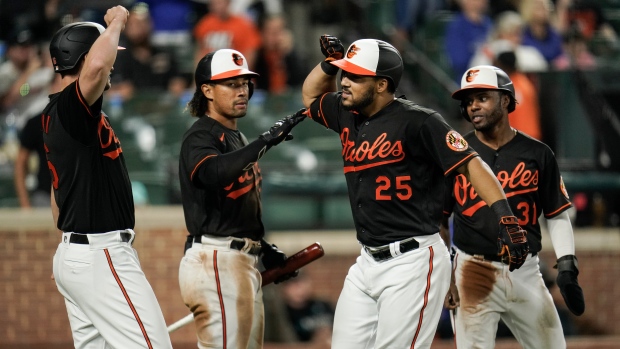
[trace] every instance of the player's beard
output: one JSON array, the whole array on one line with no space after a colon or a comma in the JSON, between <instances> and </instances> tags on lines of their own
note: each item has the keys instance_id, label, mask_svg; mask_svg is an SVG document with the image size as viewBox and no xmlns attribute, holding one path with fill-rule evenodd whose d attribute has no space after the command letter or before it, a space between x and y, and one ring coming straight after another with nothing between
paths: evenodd
<instances>
[{"instance_id":1,"label":"player's beard","mask_svg":"<svg viewBox=\"0 0 620 349\"><path fill-rule=\"evenodd\" d=\"M501 100L499 100L495 107L488 115L483 118L482 122L477 123L473 123L474 129L477 131L483 132L491 130L500 122L504 114L502 108L501 104Z\"/></svg>"},{"instance_id":2,"label":"player's beard","mask_svg":"<svg viewBox=\"0 0 620 349\"><path fill-rule=\"evenodd\" d=\"M374 91L372 87L369 87L360 97L359 99L352 98L350 103L345 104L344 100L341 102L344 109L348 111L355 110L359 111L372 104L374 100Z\"/></svg>"}]
</instances>

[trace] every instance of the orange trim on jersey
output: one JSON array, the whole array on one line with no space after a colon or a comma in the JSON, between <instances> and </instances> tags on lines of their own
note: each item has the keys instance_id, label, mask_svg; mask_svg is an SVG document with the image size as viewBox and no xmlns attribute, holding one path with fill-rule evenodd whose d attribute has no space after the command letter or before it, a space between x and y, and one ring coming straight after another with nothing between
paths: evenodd
<instances>
[{"instance_id":1,"label":"orange trim on jersey","mask_svg":"<svg viewBox=\"0 0 620 349\"><path fill-rule=\"evenodd\" d=\"M323 100L327 94L327 92L320 97L319 104L318 116L322 118L324 122L325 127L329 128L329 126L326 119L325 119L322 106Z\"/></svg>"},{"instance_id":2,"label":"orange trim on jersey","mask_svg":"<svg viewBox=\"0 0 620 349\"><path fill-rule=\"evenodd\" d=\"M418 326L412 342L410 348L413 349L422 327L424 311L428 304L428 296L430 292L431 284L431 278L433 269L433 265L434 251L432 246L428 248L430 253L429 260L429 270L427 276L427 284L424 295L424 303L422 308L420 312Z\"/></svg>"},{"instance_id":3,"label":"orange trim on jersey","mask_svg":"<svg viewBox=\"0 0 620 349\"><path fill-rule=\"evenodd\" d=\"M127 302L142 332L146 342L148 348L152 349L153 347L151 343L145 328L126 290L115 269L109 253L108 249L104 249L104 253L105 253L108 264L113 275Z\"/></svg>"},{"instance_id":4,"label":"orange trim on jersey","mask_svg":"<svg viewBox=\"0 0 620 349\"><path fill-rule=\"evenodd\" d=\"M215 250L213 256L213 262L216 281L218 295L222 317L223 345L223 349L227 349L227 336L226 321L225 308L222 294L221 285L219 277L219 272L217 264L217 250Z\"/></svg>"},{"instance_id":5,"label":"orange trim on jersey","mask_svg":"<svg viewBox=\"0 0 620 349\"><path fill-rule=\"evenodd\" d=\"M403 160L404 156L404 153L403 156L399 158L392 160L384 161L365 165L361 166L345 166L344 168L344 172L345 174L351 172L356 172L368 169L369 168L380 166L392 163L395 163Z\"/></svg>"},{"instance_id":6,"label":"orange trim on jersey","mask_svg":"<svg viewBox=\"0 0 620 349\"><path fill-rule=\"evenodd\" d=\"M199 162L194 168L190 175L190 180L193 180L193 177L199 166L206 160L212 157L214 157L217 155L208 155Z\"/></svg>"},{"instance_id":7,"label":"orange trim on jersey","mask_svg":"<svg viewBox=\"0 0 620 349\"><path fill-rule=\"evenodd\" d=\"M91 117L94 117L91 112L90 108L87 104L83 99L79 89L79 78L76 82L76 93L80 102L86 109L88 113Z\"/></svg>"},{"instance_id":8,"label":"orange trim on jersey","mask_svg":"<svg viewBox=\"0 0 620 349\"><path fill-rule=\"evenodd\" d=\"M561 211L566 208L571 206L572 205L570 202L562 206L556 210L548 214L545 214L545 217L548 218L552 218L553 216Z\"/></svg>"},{"instance_id":9,"label":"orange trim on jersey","mask_svg":"<svg viewBox=\"0 0 620 349\"><path fill-rule=\"evenodd\" d=\"M472 157L478 156L478 152L477 154L476 152L469 155L453 166L446 171L444 172L444 176L448 174L454 170L456 168L460 167L462 163L466 162L466 161Z\"/></svg>"}]
</instances>

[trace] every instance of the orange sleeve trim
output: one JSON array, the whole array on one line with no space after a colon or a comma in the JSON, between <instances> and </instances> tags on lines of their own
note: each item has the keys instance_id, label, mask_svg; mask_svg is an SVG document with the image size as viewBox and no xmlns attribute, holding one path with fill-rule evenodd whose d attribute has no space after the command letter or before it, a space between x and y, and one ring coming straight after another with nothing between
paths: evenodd
<instances>
[{"instance_id":1,"label":"orange sleeve trim","mask_svg":"<svg viewBox=\"0 0 620 349\"><path fill-rule=\"evenodd\" d=\"M454 169L459 167L464 163L470 160L471 158L476 157L479 155L476 152L471 154L444 172L444 176L448 174L454 170Z\"/></svg>"},{"instance_id":2,"label":"orange sleeve trim","mask_svg":"<svg viewBox=\"0 0 620 349\"><path fill-rule=\"evenodd\" d=\"M79 78L76 82L76 93L81 103L86 109L88 113L92 118L93 116L90 109L90 108L87 104L83 99L81 93L79 89Z\"/></svg>"},{"instance_id":3,"label":"orange sleeve trim","mask_svg":"<svg viewBox=\"0 0 620 349\"><path fill-rule=\"evenodd\" d=\"M200 161L198 163L194 168L190 175L190 180L193 180L194 175L196 172L198 168L203 162L212 157L214 157L217 155L208 155Z\"/></svg>"},{"instance_id":4,"label":"orange sleeve trim","mask_svg":"<svg viewBox=\"0 0 620 349\"><path fill-rule=\"evenodd\" d=\"M324 93L320 98L319 106L318 115L323 119L325 127L330 128L324 116L323 109L322 111L322 106L323 100L327 94L328 93Z\"/></svg>"},{"instance_id":5,"label":"orange sleeve trim","mask_svg":"<svg viewBox=\"0 0 620 349\"><path fill-rule=\"evenodd\" d=\"M551 218L565 209L573 205L570 202L562 206L558 209L548 214L545 214L546 219L547 218Z\"/></svg>"}]
</instances>

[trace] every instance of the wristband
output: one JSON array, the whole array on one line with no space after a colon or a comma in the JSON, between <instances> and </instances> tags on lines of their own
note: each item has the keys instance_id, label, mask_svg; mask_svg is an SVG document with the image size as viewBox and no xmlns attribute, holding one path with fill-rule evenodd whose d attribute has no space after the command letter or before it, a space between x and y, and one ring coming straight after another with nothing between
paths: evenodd
<instances>
[{"instance_id":1,"label":"wristband","mask_svg":"<svg viewBox=\"0 0 620 349\"><path fill-rule=\"evenodd\" d=\"M320 63L321 68L325 74L332 76L336 75L338 73L339 69L338 67L331 64L326 61L322 61L321 64Z\"/></svg>"},{"instance_id":2,"label":"wristband","mask_svg":"<svg viewBox=\"0 0 620 349\"><path fill-rule=\"evenodd\" d=\"M510 207L508 203L507 199L503 199L497 201L490 206L490 207L495 213L501 221L502 216L503 217L510 216L514 216Z\"/></svg>"}]
</instances>

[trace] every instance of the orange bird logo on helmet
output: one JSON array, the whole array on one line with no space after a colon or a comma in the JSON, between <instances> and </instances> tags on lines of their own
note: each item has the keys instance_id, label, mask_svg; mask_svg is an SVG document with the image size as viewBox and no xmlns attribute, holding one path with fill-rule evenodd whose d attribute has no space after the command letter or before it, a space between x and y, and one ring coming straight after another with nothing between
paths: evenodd
<instances>
[{"instance_id":1,"label":"orange bird logo on helmet","mask_svg":"<svg viewBox=\"0 0 620 349\"><path fill-rule=\"evenodd\" d=\"M347 58L351 59L352 57L356 55L359 50L360 49L355 46L357 45L352 45L349 49L347 53Z\"/></svg>"},{"instance_id":2,"label":"orange bird logo on helmet","mask_svg":"<svg viewBox=\"0 0 620 349\"><path fill-rule=\"evenodd\" d=\"M233 62L238 66L242 66L243 64L243 57L240 55L236 53L234 53L232 57L233 58Z\"/></svg>"},{"instance_id":3,"label":"orange bird logo on helmet","mask_svg":"<svg viewBox=\"0 0 620 349\"><path fill-rule=\"evenodd\" d=\"M471 83L475 78L478 74L479 70L469 70L466 75L466 82Z\"/></svg>"}]
</instances>

